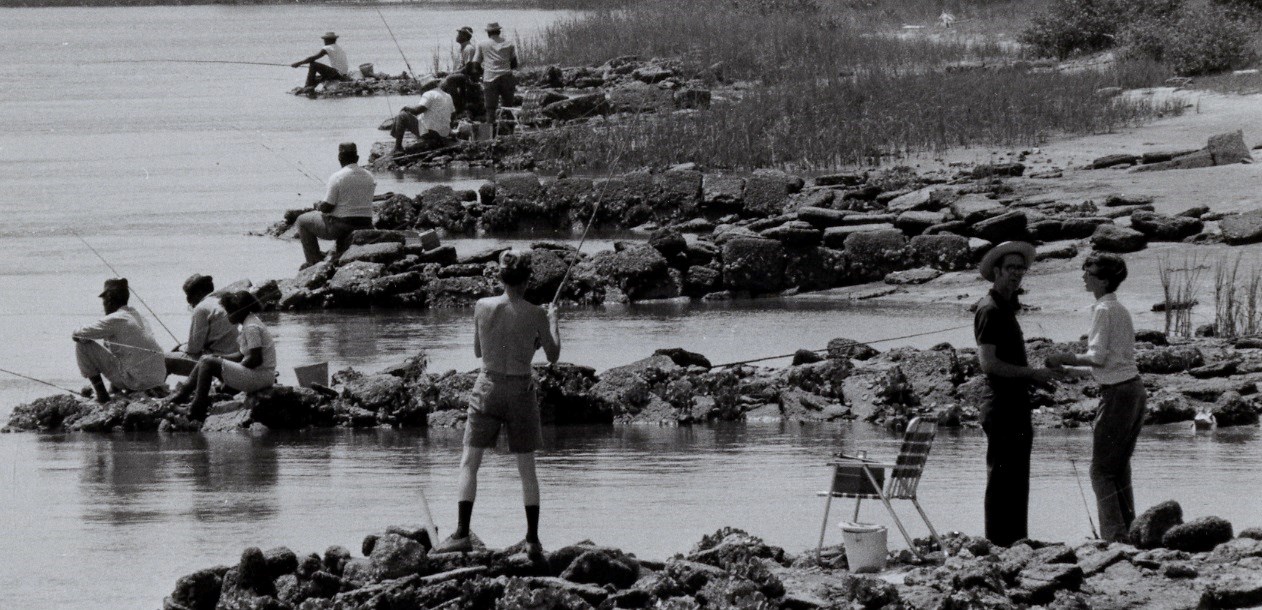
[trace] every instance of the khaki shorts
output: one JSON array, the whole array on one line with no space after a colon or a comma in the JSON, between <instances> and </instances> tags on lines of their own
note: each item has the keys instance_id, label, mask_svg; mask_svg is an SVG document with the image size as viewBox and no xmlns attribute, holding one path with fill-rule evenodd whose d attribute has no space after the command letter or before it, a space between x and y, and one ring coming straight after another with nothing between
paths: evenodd
<instances>
[{"instance_id":1,"label":"khaki shorts","mask_svg":"<svg viewBox=\"0 0 1262 610\"><path fill-rule=\"evenodd\" d=\"M533 379L529 375L511 376L483 371L473 386L463 444L474 448L490 449L495 447L501 426L506 427L510 453L529 453L537 450L542 444L541 423Z\"/></svg>"}]
</instances>

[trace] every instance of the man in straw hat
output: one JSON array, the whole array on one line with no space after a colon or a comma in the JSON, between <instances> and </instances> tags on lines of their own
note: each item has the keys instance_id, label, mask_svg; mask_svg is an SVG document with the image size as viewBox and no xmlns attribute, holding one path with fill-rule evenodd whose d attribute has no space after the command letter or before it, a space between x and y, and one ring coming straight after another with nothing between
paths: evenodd
<instances>
[{"instance_id":1,"label":"man in straw hat","mask_svg":"<svg viewBox=\"0 0 1262 610\"><path fill-rule=\"evenodd\" d=\"M493 22L486 26L488 39L477 44L473 61L482 71L482 85L486 120L494 125L496 121L496 112L501 103L511 105L515 96L516 78L513 72L519 65L514 45L502 36L500 24Z\"/></svg>"},{"instance_id":2,"label":"man in straw hat","mask_svg":"<svg viewBox=\"0 0 1262 610\"><path fill-rule=\"evenodd\" d=\"M358 229L372 229L372 203L375 190L375 180L372 175L358 164L359 156L354 142L339 143L338 158L342 168L329 178L325 198L318 203L315 210L300 215L295 223L297 227L305 258L304 268L321 261L324 255L320 250L318 239L336 240L336 251L339 255L349 247L352 233Z\"/></svg>"},{"instance_id":3,"label":"man in straw hat","mask_svg":"<svg viewBox=\"0 0 1262 610\"><path fill-rule=\"evenodd\" d=\"M1018 322L1020 285L1029 266L1034 261L1035 249L1030 243L1018 241L1000 243L986 254L979 265L981 276L993 283L989 293L977 305L974 326L980 364L990 390L981 412L982 426L988 437L987 460L988 472L984 503L986 537L995 544L1006 546L1027 537L1030 457L1033 437L1031 414L1030 387L1032 382L1046 383L1054 379L1058 373L1044 368L1031 368L1028 363L1022 330Z\"/></svg>"},{"instance_id":4,"label":"man in straw hat","mask_svg":"<svg viewBox=\"0 0 1262 610\"><path fill-rule=\"evenodd\" d=\"M344 50L336 42L339 36L331 30L322 36L324 46L315 54L290 65L296 69L305 63L309 66L304 89L309 93L313 93L316 85L322 82L330 80L336 81L345 80L349 73L349 64ZM329 65L318 63L317 60L327 56Z\"/></svg>"},{"instance_id":5,"label":"man in straw hat","mask_svg":"<svg viewBox=\"0 0 1262 610\"><path fill-rule=\"evenodd\" d=\"M472 390L459 477L458 526L451 536L436 547L433 552L468 552L473 548L470 524L476 492L478 470L485 450L495 447L501 426L506 429L509 451L515 455L521 480L527 525L526 537L517 547L538 558L543 551L538 534L540 498L534 453L542 443L540 418L531 371L531 362L537 348L542 347L549 362L556 363L560 354L559 328L555 309L549 306L546 310L527 301L524 295L531 273L530 253L507 250L499 257L499 277L504 287L503 295L480 299L475 305L474 354L482 360L481 372Z\"/></svg>"},{"instance_id":6,"label":"man in straw hat","mask_svg":"<svg viewBox=\"0 0 1262 610\"><path fill-rule=\"evenodd\" d=\"M183 286L186 301L192 309L188 341L165 356L167 373L185 376L189 375L203 354L224 355L236 353L238 330L228 319L228 313L224 310L219 298L212 296L215 289L212 277L195 273L187 279Z\"/></svg>"},{"instance_id":7,"label":"man in straw hat","mask_svg":"<svg viewBox=\"0 0 1262 610\"><path fill-rule=\"evenodd\" d=\"M415 135L418 141L414 148L410 147L408 152L417 152L439 148L451 143L452 117L456 110L454 98L459 92L461 83L467 82L466 76L458 74L450 74L444 78L439 87L425 92L415 106L403 106L395 118L391 133L395 140L394 153L403 152L403 137L409 132Z\"/></svg>"},{"instance_id":8,"label":"man in straw hat","mask_svg":"<svg viewBox=\"0 0 1262 610\"><path fill-rule=\"evenodd\" d=\"M1091 481L1096 496L1102 538L1107 541L1127 541L1130 527L1135 518L1130 462L1145 416L1147 394L1140 377L1135 358L1133 322L1129 313L1114 294L1129 273L1121 255L1093 251L1083 263L1083 278L1086 289L1097 299L1092 309L1092 322L1085 353L1076 355L1068 352L1050 354L1045 361L1050 368L1065 365L1087 366L1100 388L1099 408L1093 430Z\"/></svg>"},{"instance_id":9,"label":"man in straw hat","mask_svg":"<svg viewBox=\"0 0 1262 610\"><path fill-rule=\"evenodd\" d=\"M103 379L108 379L115 390L144 391L164 385L166 374L162 351L141 314L129 304L129 287L126 279L105 279L104 291L100 295L106 316L73 332L72 337L76 344L75 355L81 374L90 381L99 402L107 402L112 399Z\"/></svg>"}]
</instances>

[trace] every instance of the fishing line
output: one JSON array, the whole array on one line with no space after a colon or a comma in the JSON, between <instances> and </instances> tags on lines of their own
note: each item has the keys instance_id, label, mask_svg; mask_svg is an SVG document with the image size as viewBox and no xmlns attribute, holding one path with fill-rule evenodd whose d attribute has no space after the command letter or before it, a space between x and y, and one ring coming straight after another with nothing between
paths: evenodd
<instances>
[{"instance_id":1,"label":"fishing line","mask_svg":"<svg viewBox=\"0 0 1262 610\"><path fill-rule=\"evenodd\" d=\"M133 287L129 284L128 288L130 293L136 296L137 299L154 318L163 329L170 335L172 339L178 343L180 340L165 324L154 310L150 307ZM116 269L85 239L75 231L71 229L70 233L77 238L103 262L116 277L121 278L124 276Z\"/></svg>"},{"instance_id":2,"label":"fishing line","mask_svg":"<svg viewBox=\"0 0 1262 610\"><path fill-rule=\"evenodd\" d=\"M231 123L227 123L229 126L245 135L249 140L275 155L284 161L289 165L301 173L306 177L323 185L328 185L324 180L308 172L295 162L286 157L259 140L252 137L244 130Z\"/></svg>"},{"instance_id":3,"label":"fishing line","mask_svg":"<svg viewBox=\"0 0 1262 610\"><path fill-rule=\"evenodd\" d=\"M210 64L252 65L286 67L290 67L289 64L262 62L240 61L214 60L167 59L136 59L134 60L109 60L95 63L113 64L118 63L187 63Z\"/></svg>"},{"instance_id":4,"label":"fishing line","mask_svg":"<svg viewBox=\"0 0 1262 610\"><path fill-rule=\"evenodd\" d=\"M972 324L967 324L929 331L873 340L865 342L854 341L853 345L868 345L935 334L972 327ZM716 365L712 365L711 368L722 368L764 361L790 357L794 356L797 352L792 353L758 358L727 363ZM829 351L829 348L820 348L822 349L807 350L813 353L820 353Z\"/></svg>"},{"instance_id":5,"label":"fishing line","mask_svg":"<svg viewBox=\"0 0 1262 610\"><path fill-rule=\"evenodd\" d=\"M1100 537L1093 520L1088 502L1085 495L1079 474L1076 468L1076 460L1069 459L1073 471L1088 520L1091 528L1092 534L1095 539L1099 539Z\"/></svg>"},{"instance_id":6,"label":"fishing line","mask_svg":"<svg viewBox=\"0 0 1262 610\"><path fill-rule=\"evenodd\" d=\"M415 73L405 55L398 41L380 9L381 8L374 6L375 9L382 21L400 53L404 61L410 76L415 80Z\"/></svg>"},{"instance_id":7,"label":"fishing line","mask_svg":"<svg viewBox=\"0 0 1262 610\"><path fill-rule=\"evenodd\" d=\"M79 397L79 393L49 382L3 368L0 368L0 372L6 373L17 377L32 381L64 391L74 396Z\"/></svg>"},{"instance_id":8,"label":"fishing line","mask_svg":"<svg viewBox=\"0 0 1262 610\"><path fill-rule=\"evenodd\" d=\"M582 234L576 250L574 260L570 262L550 304L555 307L576 263L581 259L581 251L588 234L596 219L608 187L621 156L621 150L610 162L609 170L593 208L592 214Z\"/></svg>"}]
</instances>

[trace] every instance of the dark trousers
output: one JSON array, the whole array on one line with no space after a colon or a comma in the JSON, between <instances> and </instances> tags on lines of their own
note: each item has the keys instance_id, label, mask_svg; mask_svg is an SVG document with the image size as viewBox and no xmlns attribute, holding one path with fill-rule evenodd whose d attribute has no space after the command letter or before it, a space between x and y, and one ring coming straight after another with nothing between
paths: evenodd
<instances>
[{"instance_id":1,"label":"dark trousers","mask_svg":"<svg viewBox=\"0 0 1262 610\"><path fill-rule=\"evenodd\" d=\"M495 123L497 119L496 113L501 103L506 106L512 105L515 96L516 76L510 73L501 76L492 81L486 81L482 82L483 99L487 121Z\"/></svg>"},{"instance_id":2,"label":"dark trousers","mask_svg":"<svg viewBox=\"0 0 1262 610\"><path fill-rule=\"evenodd\" d=\"M986 537L995 545L1008 546L1028 536L1028 519L1030 460L1033 436L1033 429L1028 409L1023 406L1003 405L1000 409L1010 409L1002 415L991 413L983 427L988 437L987 460L987 481L984 504Z\"/></svg>"},{"instance_id":3,"label":"dark trousers","mask_svg":"<svg viewBox=\"0 0 1262 610\"><path fill-rule=\"evenodd\" d=\"M1101 398L1093 434L1093 451L1091 469L1091 480L1097 503L1102 538L1107 541L1125 540L1135 516L1135 506L1132 487L1130 463L1143 422L1147 396L1142 382L1137 378L1128 382L1110 386L1101 386Z\"/></svg>"},{"instance_id":4,"label":"dark trousers","mask_svg":"<svg viewBox=\"0 0 1262 610\"><path fill-rule=\"evenodd\" d=\"M328 80L332 80L337 81L344 80L344 76L333 67L312 61L308 64L309 66L305 84L306 87L313 87L321 82Z\"/></svg>"}]
</instances>

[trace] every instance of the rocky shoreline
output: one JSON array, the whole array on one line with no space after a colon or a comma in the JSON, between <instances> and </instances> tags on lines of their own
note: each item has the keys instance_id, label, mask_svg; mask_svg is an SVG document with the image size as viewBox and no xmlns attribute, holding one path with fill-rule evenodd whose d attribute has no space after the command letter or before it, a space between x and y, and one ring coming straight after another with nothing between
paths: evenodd
<instances>
[{"instance_id":1,"label":"rocky shoreline","mask_svg":"<svg viewBox=\"0 0 1262 610\"><path fill-rule=\"evenodd\" d=\"M629 608L765 610L1014 610L1040 607L1049 610L1133 609L1166 610L1245 608L1262 604L1262 530L1254 528L1235 533L1231 523L1213 516L1184 521L1181 507L1173 500L1153 507L1137 518L1128 543L1088 541L1075 545L1024 540L1004 549L983 539L952 532L945 537L945 554L930 539L916 541L923 559L906 550L891 553L884 571L869 575L850 572L844 548L830 545L818 557L810 551L795 555L738 529L724 527L666 561L642 559L621 550L584 541L533 557L517 548L488 549L478 541L472 553L432 553L428 531L420 526L393 526L364 538L359 558L342 545L302 556L286 547L245 549L237 565L206 568L179 578L163 610L329 610L530 608L567 610Z\"/></svg>"},{"instance_id":2,"label":"rocky shoreline","mask_svg":"<svg viewBox=\"0 0 1262 610\"><path fill-rule=\"evenodd\" d=\"M987 391L974 348L959 349L944 343L929 349L898 348L884 351L840 337L820 351L799 350L790 367L714 366L705 356L680 349L662 349L651 357L598 373L592 368L568 363L536 366L537 394L545 425L598 424L692 425L723 421L817 423L854 420L899 427L917 415L932 414L946 427L975 426ZM183 410L150 397L120 397L105 405L67 394L51 396L15 407L3 431L82 432L201 430L205 432L287 430L315 427L379 427L415 428L461 426L477 372L428 372L425 354L421 354L373 375L347 369L333 375L332 386L313 389L279 386L249 395L218 395L205 423L189 422ZM1199 413L1213 413L1218 426L1257 425L1262 409L1257 383L1262 380L1262 339L1248 338L1231 341L1206 338L1172 344L1158 331L1138 331L1137 361L1150 395L1147 424L1187 423ZM1099 392L1093 382L1078 378L1035 390L1035 424L1042 427L1078 427L1094 420ZM1043 338L1026 341L1034 364L1053 351L1085 349L1082 342L1057 344Z\"/></svg>"}]
</instances>

